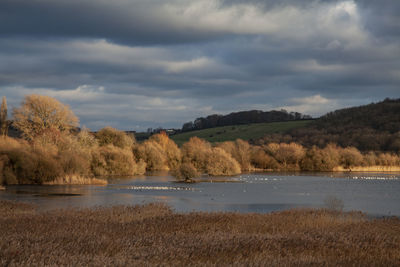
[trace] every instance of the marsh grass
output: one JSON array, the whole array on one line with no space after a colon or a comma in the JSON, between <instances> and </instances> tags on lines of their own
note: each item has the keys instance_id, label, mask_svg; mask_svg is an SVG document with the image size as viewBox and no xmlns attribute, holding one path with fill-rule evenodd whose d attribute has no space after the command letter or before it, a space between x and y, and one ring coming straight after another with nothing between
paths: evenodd
<instances>
[{"instance_id":1,"label":"marsh grass","mask_svg":"<svg viewBox=\"0 0 400 267\"><path fill-rule=\"evenodd\" d=\"M0 266L39 265L71 265L78 266L87 265L138 266L161 265L173 266L202 265L224 266L229 265L293 265L300 266L319 265L393 266L400 264L400 221L397 217L371 220L357 212L347 213L325 210L292 210L267 214L209 213L198 212L185 214L174 213L169 207L162 204L150 204L142 206L121 206L106 208L61 210L46 212L37 212L34 207L24 204L2 201L0 205Z\"/></svg>"},{"instance_id":2,"label":"marsh grass","mask_svg":"<svg viewBox=\"0 0 400 267\"><path fill-rule=\"evenodd\" d=\"M44 184L49 185L107 185L108 183L106 179L102 179L98 178L88 177L77 175L64 175L66 176L56 178L55 180L49 182L45 182Z\"/></svg>"}]
</instances>

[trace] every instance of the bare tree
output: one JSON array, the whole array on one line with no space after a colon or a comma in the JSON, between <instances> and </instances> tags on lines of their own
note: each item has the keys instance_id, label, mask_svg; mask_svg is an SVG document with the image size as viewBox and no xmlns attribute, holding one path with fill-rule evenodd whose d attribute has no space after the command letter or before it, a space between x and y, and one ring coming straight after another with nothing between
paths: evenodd
<instances>
[{"instance_id":1,"label":"bare tree","mask_svg":"<svg viewBox=\"0 0 400 267\"><path fill-rule=\"evenodd\" d=\"M13 109L14 121L13 125L21 131L24 137L30 140L48 131L56 131L63 132L68 131L79 125L79 120L70 109L68 106L63 104L54 98L48 96L32 95L25 96L20 108Z\"/></svg>"},{"instance_id":2,"label":"bare tree","mask_svg":"<svg viewBox=\"0 0 400 267\"><path fill-rule=\"evenodd\" d=\"M0 110L0 135L3 136L7 136L8 134L8 125L9 123L7 119L8 118L7 101L5 96L3 96L2 102Z\"/></svg>"}]
</instances>

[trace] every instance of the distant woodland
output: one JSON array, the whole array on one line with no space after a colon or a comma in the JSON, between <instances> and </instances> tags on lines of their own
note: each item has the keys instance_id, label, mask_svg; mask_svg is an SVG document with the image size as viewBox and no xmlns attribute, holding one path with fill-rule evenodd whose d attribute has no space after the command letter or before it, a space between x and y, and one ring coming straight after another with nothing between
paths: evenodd
<instances>
[{"instance_id":1,"label":"distant woodland","mask_svg":"<svg viewBox=\"0 0 400 267\"><path fill-rule=\"evenodd\" d=\"M267 135L263 138L255 142L255 144L261 145L273 142L282 142L286 143L295 142L309 148L315 145L321 148L331 143L344 147L352 146L362 151L391 151L396 152L400 151L400 99L385 99L384 101L367 105L337 110L329 113L304 127L291 130L283 134L277 134Z\"/></svg>"},{"instance_id":2,"label":"distant woodland","mask_svg":"<svg viewBox=\"0 0 400 267\"><path fill-rule=\"evenodd\" d=\"M244 111L231 113L227 115L220 115L216 114L210 115L204 118L202 117L196 119L192 122L188 122L183 125L182 130L184 132L195 130L198 130L223 126L239 125L243 124L260 123L279 122L299 120L306 119L311 119L311 116L302 114L297 112L290 112L290 113L285 110L275 111L276 110L270 111L250 110L252 111Z\"/></svg>"}]
</instances>

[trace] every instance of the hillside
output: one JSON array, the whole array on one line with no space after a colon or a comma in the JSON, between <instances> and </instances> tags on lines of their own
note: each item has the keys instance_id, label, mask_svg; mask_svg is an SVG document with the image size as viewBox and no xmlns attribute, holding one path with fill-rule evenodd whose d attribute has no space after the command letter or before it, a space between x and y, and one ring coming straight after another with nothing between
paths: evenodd
<instances>
[{"instance_id":1,"label":"hillside","mask_svg":"<svg viewBox=\"0 0 400 267\"><path fill-rule=\"evenodd\" d=\"M335 143L343 147L352 146L356 147L360 150L365 151L373 150L378 151L392 151L396 152L400 151L400 99L386 99L384 101L367 105L337 110L329 113L302 128L292 129L286 133L292 137L289 139L281 134L265 134L267 135L255 143L262 144L272 142L287 142L294 141L308 147L315 145L322 147L329 143Z\"/></svg>"},{"instance_id":2,"label":"hillside","mask_svg":"<svg viewBox=\"0 0 400 267\"><path fill-rule=\"evenodd\" d=\"M245 140L253 140L258 139L262 137L266 134L279 133L283 133L294 128L303 127L313 121L311 120L302 120L298 121L281 122L263 123L256 123L243 125L227 126L206 129L194 131L186 132L170 136L178 145L180 145L189 140L191 137L196 136L204 139L210 142L221 142L226 141L235 140L239 138Z\"/></svg>"},{"instance_id":3,"label":"hillside","mask_svg":"<svg viewBox=\"0 0 400 267\"><path fill-rule=\"evenodd\" d=\"M285 110L278 110L280 111L273 110L269 111L253 110L245 111L235 112L225 115L214 114L206 117L201 117L196 119L192 122L185 123L182 127L182 132L212 128L225 126L244 125L242 124L261 123L281 122L290 121L305 120L311 119L311 117L297 112L290 112L290 113Z\"/></svg>"}]
</instances>

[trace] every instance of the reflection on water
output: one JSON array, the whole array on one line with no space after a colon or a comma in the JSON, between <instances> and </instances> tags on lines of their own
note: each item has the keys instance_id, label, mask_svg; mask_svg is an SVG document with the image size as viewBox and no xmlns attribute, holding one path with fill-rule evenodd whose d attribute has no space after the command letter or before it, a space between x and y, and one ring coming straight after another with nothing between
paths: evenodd
<instances>
[{"instance_id":1,"label":"reflection on water","mask_svg":"<svg viewBox=\"0 0 400 267\"><path fill-rule=\"evenodd\" d=\"M200 183L190 184L175 183L174 178L165 173L158 173L154 176L146 176L129 178L123 177L112 177L107 186L35 186L29 185L9 186L6 191L0 192L0 199L17 200L35 203L40 210L75 207L87 207L103 205L130 205L154 202L165 202L179 212L196 211L270 212L294 208L311 207L320 208L325 206L324 201L327 196L333 196L342 202L345 210L360 210L373 215L393 215L400 216L400 174L388 173L251 173L233 177L204 177Z\"/></svg>"},{"instance_id":2,"label":"reflection on water","mask_svg":"<svg viewBox=\"0 0 400 267\"><path fill-rule=\"evenodd\" d=\"M126 186L115 186L114 189L119 190L124 190L122 189L129 190L134 190L138 191L149 190L155 191L154 190L173 191L180 191L184 190L189 191L193 191L196 189L188 187L183 187L165 186L128 186L124 185Z\"/></svg>"}]
</instances>

